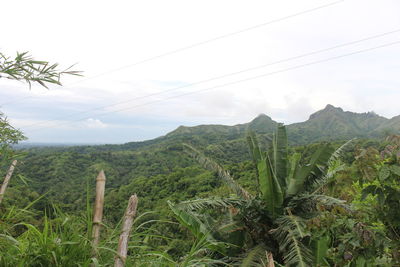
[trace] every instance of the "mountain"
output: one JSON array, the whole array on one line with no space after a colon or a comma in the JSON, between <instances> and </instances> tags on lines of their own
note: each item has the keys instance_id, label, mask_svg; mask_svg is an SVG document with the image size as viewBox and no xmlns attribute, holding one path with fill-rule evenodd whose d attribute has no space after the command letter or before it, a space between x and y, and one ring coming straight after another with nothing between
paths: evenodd
<instances>
[{"instance_id":1,"label":"mountain","mask_svg":"<svg viewBox=\"0 0 400 267\"><path fill-rule=\"evenodd\" d=\"M288 131L290 140L295 143L300 143L302 144L320 141L345 140L351 139L355 137L364 138L378 137L383 134L386 129L396 129L400 129L400 120L396 121L389 125L390 120L378 115L373 112L361 113L357 113L345 111L341 108L328 105L322 110L318 111L311 115L307 121L288 125Z\"/></svg>"},{"instance_id":2,"label":"mountain","mask_svg":"<svg viewBox=\"0 0 400 267\"><path fill-rule=\"evenodd\" d=\"M361 138L374 138L379 137L387 133L400 133L400 116L394 117L390 119L380 116L373 112L359 113L345 111L341 108L328 104L325 108L310 115L307 121L287 125L289 141L293 144L305 144L322 141L344 140L348 140L356 137ZM192 127L181 126L175 130L166 135L166 138L171 138L175 139L184 138L196 138L207 137L208 144L217 142L223 140L231 140L244 137L247 130L251 130L261 134L272 134L278 123L265 114L261 114L249 123L240 124L232 126L218 125L203 125Z\"/></svg>"},{"instance_id":3,"label":"mountain","mask_svg":"<svg viewBox=\"0 0 400 267\"><path fill-rule=\"evenodd\" d=\"M359 113L345 111L341 108L328 104L325 108L310 115L307 121L291 124L287 126L288 130L288 137L291 144L296 145L301 145L323 141L348 140L356 137L361 138L377 138L389 133L400 134L400 115L390 119L380 116L373 112ZM163 136L150 140L138 142L130 142L120 145L106 145L66 147L55 147L51 150L62 151L91 152L133 150L140 151L144 151L158 147L170 147L171 149L184 142L203 147L230 142L236 142L244 139L247 131L251 130L263 136L270 136L274 131L278 123L265 114L260 114L250 122L231 126L221 125L202 125L190 127L186 126L180 126L173 131Z\"/></svg>"},{"instance_id":4,"label":"mountain","mask_svg":"<svg viewBox=\"0 0 400 267\"><path fill-rule=\"evenodd\" d=\"M387 121L382 125L378 127L374 130L371 133L372 136L378 136L382 134L383 133L398 134L400 131L400 115L398 116L396 116L391 119Z\"/></svg>"},{"instance_id":5,"label":"mountain","mask_svg":"<svg viewBox=\"0 0 400 267\"><path fill-rule=\"evenodd\" d=\"M261 114L248 123L231 126L219 125L202 125L191 127L180 126L175 130L167 134L165 138L188 137L203 135L206 135L212 138L218 136L218 139L222 138L226 140L230 140L235 139L243 135L249 130L264 134L273 132L275 130L278 123L274 121L268 116L264 114Z\"/></svg>"}]
</instances>

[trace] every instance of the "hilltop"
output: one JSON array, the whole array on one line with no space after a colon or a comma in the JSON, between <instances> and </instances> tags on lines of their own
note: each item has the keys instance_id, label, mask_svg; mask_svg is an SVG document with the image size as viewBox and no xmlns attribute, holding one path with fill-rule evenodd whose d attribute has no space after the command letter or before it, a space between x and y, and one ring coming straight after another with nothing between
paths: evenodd
<instances>
[{"instance_id":1,"label":"hilltop","mask_svg":"<svg viewBox=\"0 0 400 267\"><path fill-rule=\"evenodd\" d=\"M324 141L329 141L348 140L354 138L378 138L390 133L400 133L400 115L389 119L372 112L359 113L346 111L339 107L328 104L325 108L310 115L308 120L301 122L287 125L289 142L293 145L302 145ZM265 114L261 114L249 122L231 126L214 124L193 126L181 126L163 136L149 140L137 142L130 142L119 145L108 145L62 146L52 148L53 150L62 151L78 151L82 152L105 151L138 150L146 150L161 146L173 146L178 143L186 142L202 146L215 144L244 138L247 131L250 130L264 136L268 136L272 134L278 123Z\"/></svg>"}]
</instances>

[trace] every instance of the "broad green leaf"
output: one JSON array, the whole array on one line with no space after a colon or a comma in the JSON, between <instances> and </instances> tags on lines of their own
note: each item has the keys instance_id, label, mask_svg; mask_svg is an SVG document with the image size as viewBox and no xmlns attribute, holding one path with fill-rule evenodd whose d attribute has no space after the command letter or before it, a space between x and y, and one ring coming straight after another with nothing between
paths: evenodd
<instances>
[{"instance_id":1,"label":"broad green leaf","mask_svg":"<svg viewBox=\"0 0 400 267\"><path fill-rule=\"evenodd\" d=\"M282 207L284 197L282 189L281 184L278 179L274 172L272 163L267 153L262 153L254 133L250 133L248 136L248 141L253 158L257 168L257 172L259 188L261 195L262 199L266 202L268 210L273 217L275 216L277 211Z\"/></svg>"},{"instance_id":2,"label":"broad green leaf","mask_svg":"<svg viewBox=\"0 0 400 267\"><path fill-rule=\"evenodd\" d=\"M318 240L314 241L314 250L313 252L314 256L314 260L315 266L328 266L330 265L326 265L326 261L325 257L329 248L329 236L326 235L321 237Z\"/></svg>"},{"instance_id":3,"label":"broad green leaf","mask_svg":"<svg viewBox=\"0 0 400 267\"><path fill-rule=\"evenodd\" d=\"M273 160L274 172L280 184L281 188L286 188L286 178L288 175L288 146L286 128L284 125L280 124L277 128L276 134L274 135L273 144Z\"/></svg>"},{"instance_id":4,"label":"broad green leaf","mask_svg":"<svg viewBox=\"0 0 400 267\"><path fill-rule=\"evenodd\" d=\"M394 166L390 166L392 167L390 168L392 172L393 173L398 176L400 176L400 166L396 165L392 165Z\"/></svg>"},{"instance_id":5,"label":"broad green leaf","mask_svg":"<svg viewBox=\"0 0 400 267\"><path fill-rule=\"evenodd\" d=\"M383 166L382 167L379 172L379 180L383 182L384 181L390 176L390 170L389 166L385 165Z\"/></svg>"},{"instance_id":6,"label":"broad green leaf","mask_svg":"<svg viewBox=\"0 0 400 267\"><path fill-rule=\"evenodd\" d=\"M314 153L311 158L309 163L304 166L298 167L293 177L290 181L287 190L287 196L295 195L303 190L305 184L307 180L311 175L311 174L315 174L319 178L323 178L323 173L321 173L320 168L326 166L333 152L333 148L328 144L322 144Z\"/></svg>"},{"instance_id":7,"label":"broad green leaf","mask_svg":"<svg viewBox=\"0 0 400 267\"><path fill-rule=\"evenodd\" d=\"M277 210L281 208L283 203L283 193L281 189L280 185L275 175L274 175L269 157L268 157L263 160L258 162L257 165L259 184L260 190L262 197L267 204L267 208L270 213L274 217Z\"/></svg>"}]
</instances>

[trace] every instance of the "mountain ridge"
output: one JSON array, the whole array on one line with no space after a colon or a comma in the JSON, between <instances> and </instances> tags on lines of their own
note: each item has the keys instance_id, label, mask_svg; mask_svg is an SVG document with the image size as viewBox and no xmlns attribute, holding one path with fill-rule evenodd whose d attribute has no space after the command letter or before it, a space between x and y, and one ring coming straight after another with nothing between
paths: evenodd
<instances>
[{"instance_id":1,"label":"mountain ridge","mask_svg":"<svg viewBox=\"0 0 400 267\"><path fill-rule=\"evenodd\" d=\"M295 144L304 144L313 142L326 141L349 139L356 137L367 138L375 138L383 135L388 132L395 133L400 132L400 115L389 119L372 112L358 113L349 111L345 111L341 108L328 104L324 109L317 111L310 115L308 120L287 125L289 140ZM266 114L260 114L248 123L237 124L232 126L212 124L208 125L200 125L191 127L181 126L164 136L169 138L181 136L216 134L222 135L229 140L244 134L247 130L251 130L261 134L272 134L278 123Z\"/></svg>"},{"instance_id":2,"label":"mountain ridge","mask_svg":"<svg viewBox=\"0 0 400 267\"><path fill-rule=\"evenodd\" d=\"M394 117L389 119L372 112L357 113L349 111L345 111L341 108L329 104L323 109L315 112L310 115L308 120L287 125L289 142L293 145L301 145L323 141L348 140L356 137L361 138L377 138L389 134L400 134L400 115ZM149 148L160 145L173 146L179 143L188 142L197 145L203 146L215 144L226 141L231 141L244 138L248 130L250 130L262 135L272 135L279 122L274 120L266 114L262 113L249 122L237 124L232 126L219 124L206 124L194 126L185 126L181 125L174 130L162 136L156 138L143 141L129 142L123 144L105 145L94 145L80 146L73 150L91 151L93 147L101 151L121 150L126 149L140 150ZM63 149L68 150L72 148L53 148L59 150Z\"/></svg>"}]
</instances>

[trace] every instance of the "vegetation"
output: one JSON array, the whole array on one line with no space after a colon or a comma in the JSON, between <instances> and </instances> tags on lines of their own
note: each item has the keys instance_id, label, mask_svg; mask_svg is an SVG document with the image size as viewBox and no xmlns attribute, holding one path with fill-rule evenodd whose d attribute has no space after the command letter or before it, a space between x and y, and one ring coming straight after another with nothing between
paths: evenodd
<instances>
[{"instance_id":1,"label":"vegetation","mask_svg":"<svg viewBox=\"0 0 400 267\"><path fill-rule=\"evenodd\" d=\"M369 134L387 122L373 114L363 115L369 122L362 123L360 118L328 106L325 110L315 114L303 125L281 126L263 114L248 124L233 126L215 126L181 127L166 136L143 142L120 145L42 148L15 151L12 146L25 138L21 132L11 126L3 115L0 120L1 154L1 170L5 174L13 159L19 158L19 163L0 207L0 266L112 266L116 259L126 259L117 250L122 218L129 198L136 193L140 199L129 240L125 266L379 266L396 266L400 264L400 223L399 219L400 137L393 134L384 140L359 139L345 142L346 137L361 136L339 123L337 129L334 123L324 131L322 123L327 117L351 123L359 119L358 129L370 128ZM98 244L92 242L95 177L102 169L106 174L105 203ZM316 142L325 139L337 140L330 143ZM328 131L339 135L327 135Z\"/></svg>"},{"instance_id":2,"label":"vegetation","mask_svg":"<svg viewBox=\"0 0 400 267\"><path fill-rule=\"evenodd\" d=\"M279 125L272 141L271 151L267 152L262 151L254 134L248 135L248 141L257 171L258 191L256 196L252 196L239 185L235 181L221 166L202 155L192 147L187 146L193 156L206 167L216 170L221 178L225 181L239 200L232 203L232 199L209 199L189 201L177 206L170 205L177 216L195 233L201 232L210 236L227 236L225 242L241 248L240 252L248 255L242 262L249 261L248 257L252 256L251 263L267 261L266 255L270 255L270 259L274 258L279 264L302 266L310 266L314 260L316 265L320 265L327 251L315 251L320 256L312 258L313 253L307 248L314 241L317 245L317 249L328 239L324 236L316 238L305 228L314 218L321 217L321 208L331 210L336 207L348 209L344 202L320 193L321 189L335 172L334 163L343 147L334 152L329 144L322 144L311 156L308 162L297 153L289 157L288 152L286 130L285 126ZM204 216L205 211L211 207L225 208L229 219L226 225L216 226L209 222L220 223L209 216ZM253 250L261 250L268 252L260 255L253 253Z\"/></svg>"},{"instance_id":3,"label":"vegetation","mask_svg":"<svg viewBox=\"0 0 400 267\"><path fill-rule=\"evenodd\" d=\"M60 78L64 75L80 75L80 71L71 70L72 66L64 70L58 70L58 63L50 64L49 62L36 60L26 52L18 53L13 59L7 56L0 52L0 78L4 78L14 80L16 80L28 83L30 88L32 83L37 83L46 88L48 83L53 84L61 85Z\"/></svg>"}]
</instances>

